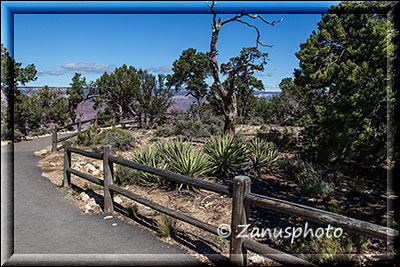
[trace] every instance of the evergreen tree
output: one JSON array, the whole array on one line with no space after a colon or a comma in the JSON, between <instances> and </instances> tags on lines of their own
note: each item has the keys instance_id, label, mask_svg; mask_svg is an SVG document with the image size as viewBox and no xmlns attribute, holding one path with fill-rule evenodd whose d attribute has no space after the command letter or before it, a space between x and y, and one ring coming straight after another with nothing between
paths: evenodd
<instances>
[{"instance_id":1,"label":"evergreen tree","mask_svg":"<svg viewBox=\"0 0 400 267\"><path fill-rule=\"evenodd\" d=\"M358 10L351 5L363 6L363 3L345 3L329 10L337 14L323 15L317 32L313 32L306 42L300 45L301 50L295 54L300 61L300 68L295 70L295 84L299 87L302 97L302 104L306 111L308 122L304 134L308 142L307 147L308 155L319 161L330 164L339 164L350 159L355 160L360 163L378 164L386 158L387 118L387 102L394 102L394 96L388 83L392 78L391 74L387 72L388 63L394 59L394 46L391 40L397 33L390 22L382 15L369 12L350 14L341 13L340 11Z\"/></svg>"}]
</instances>

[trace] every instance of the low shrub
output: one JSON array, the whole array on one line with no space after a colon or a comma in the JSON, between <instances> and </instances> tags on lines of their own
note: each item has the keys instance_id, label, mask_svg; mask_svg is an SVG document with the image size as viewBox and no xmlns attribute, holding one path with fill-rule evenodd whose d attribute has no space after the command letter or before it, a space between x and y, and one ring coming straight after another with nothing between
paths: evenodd
<instances>
[{"instance_id":1,"label":"low shrub","mask_svg":"<svg viewBox=\"0 0 400 267\"><path fill-rule=\"evenodd\" d=\"M109 130L103 131L101 135L101 140L102 138L101 144L104 145L108 144L112 146L112 147L121 151L126 151L135 146L135 138L126 131L121 129L111 129Z\"/></svg>"},{"instance_id":2,"label":"low shrub","mask_svg":"<svg viewBox=\"0 0 400 267\"><path fill-rule=\"evenodd\" d=\"M95 151L101 151L103 145L110 145L116 150L125 151L135 146L135 138L126 131L121 129L112 129L101 131L100 127L94 128L96 127L89 127L88 129L77 133L77 138L73 142L74 145L89 146Z\"/></svg>"},{"instance_id":3,"label":"low shrub","mask_svg":"<svg viewBox=\"0 0 400 267\"><path fill-rule=\"evenodd\" d=\"M252 165L253 170L258 174L262 171L267 169L272 170L276 169L278 166L279 153L276 147L272 142L268 142L261 139L258 138L250 140L247 146L250 153L250 161Z\"/></svg>"},{"instance_id":4,"label":"low shrub","mask_svg":"<svg viewBox=\"0 0 400 267\"><path fill-rule=\"evenodd\" d=\"M328 197L334 191L335 187L333 182L324 179L321 174L314 165L310 162L303 160L298 154L294 158L290 158L283 160L282 164L285 171L292 181L296 183L299 186L300 192L314 197L317 196L324 198Z\"/></svg>"},{"instance_id":5,"label":"low shrub","mask_svg":"<svg viewBox=\"0 0 400 267\"><path fill-rule=\"evenodd\" d=\"M330 237L326 237L326 232L322 237L318 238L314 236L309 236L296 239L292 244L289 240L285 240L285 246L284 244L285 251L291 254L296 254L305 260L319 264L332 264L337 265L344 262L344 260L349 261L353 261L356 265L360 265L361 255L366 252L371 244L371 239L368 237L364 237L357 234L341 235L343 236L337 238L332 235L335 229L333 226L330 232Z\"/></svg>"},{"instance_id":6,"label":"low shrub","mask_svg":"<svg viewBox=\"0 0 400 267\"><path fill-rule=\"evenodd\" d=\"M206 138L215 135L219 135L223 134L223 127L224 123L222 117L213 116L207 113L203 113L201 119L193 119L191 118L175 120L173 125L169 125L159 126L156 129L155 135L164 137L176 135L180 135L185 136L189 138L197 137L198 138Z\"/></svg>"},{"instance_id":7,"label":"low shrub","mask_svg":"<svg viewBox=\"0 0 400 267\"><path fill-rule=\"evenodd\" d=\"M86 146L94 146L99 144L102 140L102 136L100 136L101 129L98 127L94 127L90 126L89 128L83 131L79 132L78 131L77 138L72 141L73 145Z\"/></svg>"},{"instance_id":8,"label":"low shrub","mask_svg":"<svg viewBox=\"0 0 400 267\"><path fill-rule=\"evenodd\" d=\"M30 133L30 136L34 137L35 136L40 136L50 133L51 131L47 128L43 126L41 127L37 130Z\"/></svg>"},{"instance_id":9,"label":"low shrub","mask_svg":"<svg viewBox=\"0 0 400 267\"><path fill-rule=\"evenodd\" d=\"M204 150L208 155L212 164L213 168L212 173L219 178L223 180L227 180L231 178L236 171L240 170L242 165L246 160L247 148L237 140L234 136L228 135L221 136L215 136L204 145Z\"/></svg>"},{"instance_id":10,"label":"low shrub","mask_svg":"<svg viewBox=\"0 0 400 267\"><path fill-rule=\"evenodd\" d=\"M162 126L157 126L155 133L155 136L162 137L166 137L171 136L175 134L175 130L174 126L170 125L164 125Z\"/></svg>"},{"instance_id":11,"label":"low shrub","mask_svg":"<svg viewBox=\"0 0 400 267\"><path fill-rule=\"evenodd\" d=\"M272 142L277 145L279 151L283 151L287 152L294 151L298 149L298 141L296 137L294 132L289 130L286 126L283 131L281 131L274 129L269 130L268 132L262 131L257 132L257 137L261 139L268 140L266 141Z\"/></svg>"}]
</instances>

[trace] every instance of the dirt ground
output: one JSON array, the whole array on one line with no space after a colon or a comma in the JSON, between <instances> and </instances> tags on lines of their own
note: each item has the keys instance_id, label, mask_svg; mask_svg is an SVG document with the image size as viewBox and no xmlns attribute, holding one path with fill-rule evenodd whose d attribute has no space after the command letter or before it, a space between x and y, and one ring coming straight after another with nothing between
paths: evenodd
<instances>
[{"instance_id":1,"label":"dirt ground","mask_svg":"<svg viewBox=\"0 0 400 267\"><path fill-rule=\"evenodd\" d=\"M362 185L362 189L359 193L349 192L348 187L349 181L343 180L336 188L334 203L327 203L325 200L305 197L300 194L295 184L288 181L278 173L249 176L252 180L252 192L286 200L330 211L337 212L333 207L341 207L338 214L346 210L344 215L383 225L386 225L386 205L390 198L385 189L385 182L377 184L375 180ZM219 237L183 222L178 222L178 234L173 238L161 238L157 226L157 220L160 214L152 209L137 203L123 196L115 194L114 199L116 206L113 216L125 222L138 225L148 230L168 243L178 246L207 264L214 265L229 258L229 242ZM230 225L231 217L231 199L213 192L202 190L196 192L159 189L151 189L135 185L127 185L126 189L168 208L178 211L215 226L222 224ZM103 191L101 187L73 175L71 179L72 189L65 189L61 187L63 176L63 149L62 151L48 155L40 161L39 165L42 169L43 175L53 183L60 186L59 189L68 192L67 199L70 203L80 208L83 212L102 213L102 200ZM277 226L284 228L289 225L304 225L304 220L272 211L252 207L250 213L250 222L252 226L265 227ZM117 156L129 159L134 152L146 145L152 145L159 141L172 138L154 137L154 130L135 130L129 132L135 137L137 145L130 151L116 153ZM102 161L89 158L72 153L72 168L80 170L93 176L102 179ZM248 251L248 265L280 265L278 263ZM365 253L371 253L385 250L385 246L377 240L373 240L372 244ZM284 250L285 246L282 240L260 240L279 250ZM255 134L261 126L243 126L241 132ZM98 205L88 208L88 199L83 197L82 192L95 200ZM194 144L201 147L204 140L198 140ZM94 167L87 169L88 163ZM136 213L131 211L137 209ZM81 148L87 150L90 148Z\"/></svg>"},{"instance_id":2,"label":"dirt ground","mask_svg":"<svg viewBox=\"0 0 400 267\"><path fill-rule=\"evenodd\" d=\"M225 239L183 222L177 221L178 232L173 239L161 237L157 228L157 223L160 213L152 209L118 194L114 194L115 210L112 215L124 222L138 225L150 231L165 242L178 246L197 258L206 264L213 265L229 259L229 242ZM231 223L231 198L210 191L200 190L196 192L184 190L151 189L136 185L128 185L124 188L161 205L180 212L215 226ZM43 176L47 178L53 183L59 186L58 190L67 192L66 201L79 208L84 213L94 213L99 214L103 213L103 191L102 187L71 174L71 189L62 188L64 155L62 149L55 153L49 154L39 162ZM102 161L89 158L73 153L71 159L71 167L98 178L102 179ZM152 139L152 130L138 130L130 133L136 138L137 145L133 150L117 153L118 156L129 159L134 152L145 145L151 145L155 143ZM269 265L278 266L281 264L248 251L248 265ZM88 209L88 198L83 197L84 193L95 200L97 204ZM89 164L94 166L98 171L84 168ZM158 140L171 139L169 138L158 138ZM135 215L132 214L132 209L136 210ZM90 148L81 148L87 150Z\"/></svg>"}]
</instances>

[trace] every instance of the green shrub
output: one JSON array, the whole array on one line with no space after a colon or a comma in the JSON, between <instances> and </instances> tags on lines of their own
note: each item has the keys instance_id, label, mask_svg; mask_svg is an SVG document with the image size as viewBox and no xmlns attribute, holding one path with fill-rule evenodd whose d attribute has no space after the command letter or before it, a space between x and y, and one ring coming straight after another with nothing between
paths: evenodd
<instances>
[{"instance_id":1,"label":"green shrub","mask_svg":"<svg viewBox=\"0 0 400 267\"><path fill-rule=\"evenodd\" d=\"M78 131L77 137L73 142L74 145L85 146L92 146L100 144L102 140L102 136L100 134L101 130L98 126L97 128L90 126L89 128L83 131L79 132Z\"/></svg>"},{"instance_id":2,"label":"green shrub","mask_svg":"<svg viewBox=\"0 0 400 267\"><path fill-rule=\"evenodd\" d=\"M299 187L301 193L312 196L319 196L323 198L327 197L334 191L335 187L331 181L327 181L323 178L321 174L314 165L310 162L303 160L298 154L293 158L288 158L283 161L283 165L285 172L289 175L290 179L294 181Z\"/></svg>"},{"instance_id":3,"label":"green shrub","mask_svg":"<svg viewBox=\"0 0 400 267\"><path fill-rule=\"evenodd\" d=\"M166 137L171 136L175 134L175 130L174 126L170 125L164 125L162 126L157 126L155 133L155 136L162 137Z\"/></svg>"},{"instance_id":4,"label":"green shrub","mask_svg":"<svg viewBox=\"0 0 400 267\"><path fill-rule=\"evenodd\" d=\"M116 183L124 185L129 184L136 184L148 187L164 187L170 185L169 181L164 178L160 176L137 170L122 166L118 166L115 175L116 179ZM136 152L133 156L131 160L135 162L149 166L158 168L162 169L166 169L167 165L160 157L157 148L150 149L149 147L146 147L142 150Z\"/></svg>"},{"instance_id":5,"label":"green shrub","mask_svg":"<svg viewBox=\"0 0 400 267\"><path fill-rule=\"evenodd\" d=\"M135 138L126 131L125 131L121 129L111 129L104 131L101 135L101 140L102 138L101 144L104 145L111 145L112 147L121 151L126 151L135 146Z\"/></svg>"},{"instance_id":6,"label":"green shrub","mask_svg":"<svg viewBox=\"0 0 400 267\"><path fill-rule=\"evenodd\" d=\"M280 131L275 129L272 129L267 132L261 131L257 132L257 136L258 138L266 140L272 142L277 145L278 149L281 151L293 151L297 149L297 145L298 141L296 137L294 132L289 130L286 126L283 132Z\"/></svg>"},{"instance_id":7,"label":"green shrub","mask_svg":"<svg viewBox=\"0 0 400 267\"><path fill-rule=\"evenodd\" d=\"M234 172L238 171L246 160L246 155L247 151L246 147L239 142L234 136L228 135L222 136L216 136L207 142L204 147L204 151L209 155L211 162L213 166L213 174L219 178L223 180L227 180L231 178Z\"/></svg>"},{"instance_id":8,"label":"green shrub","mask_svg":"<svg viewBox=\"0 0 400 267\"><path fill-rule=\"evenodd\" d=\"M254 171L259 174L263 170L267 169L272 170L278 168L278 163L279 153L274 144L270 142L257 138L251 140L247 145L248 149L250 153L250 160Z\"/></svg>"},{"instance_id":9,"label":"green shrub","mask_svg":"<svg viewBox=\"0 0 400 267\"><path fill-rule=\"evenodd\" d=\"M47 134L51 132L50 130L43 126L41 127L37 130L30 133L30 136L39 136Z\"/></svg>"},{"instance_id":10,"label":"green shrub","mask_svg":"<svg viewBox=\"0 0 400 267\"><path fill-rule=\"evenodd\" d=\"M19 129L15 129L14 132L14 140L17 141L21 141L24 137L25 139L25 136Z\"/></svg>"},{"instance_id":11,"label":"green shrub","mask_svg":"<svg viewBox=\"0 0 400 267\"><path fill-rule=\"evenodd\" d=\"M344 235L337 238L332 236L335 228L332 226L330 233L331 238L326 237L326 233L320 238L308 236L309 237L303 238L295 239L293 243L289 242L289 239L285 239L284 243L285 251L291 254L295 254L300 255L301 258L319 264L326 264L328 263L337 265L344 260L356 262L360 255L366 251L371 244L371 240L369 237L365 237L355 234ZM341 256L340 258L335 256ZM315 257L317 255L320 257ZM348 258L343 258L344 256Z\"/></svg>"},{"instance_id":12,"label":"green shrub","mask_svg":"<svg viewBox=\"0 0 400 267\"><path fill-rule=\"evenodd\" d=\"M156 136L161 136L165 137L169 136L178 135L186 136L187 138L191 138L195 137L199 138L203 137L209 137L215 135L221 135L223 132L223 127L224 123L222 118L211 115L207 113L204 113L201 120L197 119L197 120L189 118L185 119L176 120L173 125L158 126L155 133Z\"/></svg>"},{"instance_id":13,"label":"green shrub","mask_svg":"<svg viewBox=\"0 0 400 267\"><path fill-rule=\"evenodd\" d=\"M182 138L177 138L175 140L158 144L158 150L161 156L168 164L168 170L180 174L196 178L207 178L209 173L211 172L211 168L210 163L207 156L200 151L199 150L195 150L193 145L188 142L184 142ZM180 184L180 189L182 186Z\"/></svg>"}]
</instances>

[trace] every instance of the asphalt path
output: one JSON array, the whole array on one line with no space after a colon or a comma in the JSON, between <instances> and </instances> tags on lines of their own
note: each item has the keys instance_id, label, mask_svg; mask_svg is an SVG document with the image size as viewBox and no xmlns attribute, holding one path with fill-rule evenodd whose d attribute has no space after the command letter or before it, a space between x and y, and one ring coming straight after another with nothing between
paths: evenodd
<instances>
[{"instance_id":1,"label":"asphalt path","mask_svg":"<svg viewBox=\"0 0 400 267\"><path fill-rule=\"evenodd\" d=\"M50 137L43 137L28 141L23 141L14 145L14 175L6 178L10 185L13 181L14 193L2 182L2 193L6 193L14 197L13 207L14 223L9 230L13 232L13 248L8 255L13 255L7 259L6 265L17 265L38 263L42 265L58 263L100 264L115 265L198 265L199 261L178 248L163 242L138 226L124 223L116 219L104 220L104 215L84 214L64 200L66 193L58 190L56 186L41 175L41 171L37 164L42 157L33 156L33 152L44 148L50 144ZM2 147L2 155L8 160L12 159L11 145ZM2 198L2 209L7 205ZM3 218L2 214L2 235L4 231ZM3 250L2 261L3 266L5 254ZM118 226L111 226L116 222ZM4 241L2 236L2 250Z\"/></svg>"}]
</instances>

